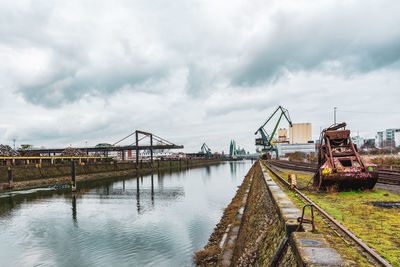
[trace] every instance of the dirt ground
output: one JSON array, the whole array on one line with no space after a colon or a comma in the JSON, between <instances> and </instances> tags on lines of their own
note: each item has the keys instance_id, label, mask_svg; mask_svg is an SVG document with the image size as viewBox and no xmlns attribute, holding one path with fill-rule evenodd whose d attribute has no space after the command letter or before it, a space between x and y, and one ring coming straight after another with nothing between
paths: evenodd
<instances>
[{"instance_id":1,"label":"dirt ground","mask_svg":"<svg viewBox=\"0 0 400 267\"><path fill-rule=\"evenodd\" d=\"M391 185L387 184L377 183L375 186L376 189L384 190L390 192L394 194L396 194L400 195L400 186L396 185Z\"/></svg>"}]
</instances>

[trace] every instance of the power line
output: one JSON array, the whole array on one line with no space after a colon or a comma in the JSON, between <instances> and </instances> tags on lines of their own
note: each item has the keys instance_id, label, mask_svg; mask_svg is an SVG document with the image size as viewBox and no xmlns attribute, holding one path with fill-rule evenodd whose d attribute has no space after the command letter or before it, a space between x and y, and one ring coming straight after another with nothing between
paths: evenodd
<instances>
[{"instance_id":1,"label":"power line","mask_svg":"<svg viewBox=\"0 0 400 267\"><path fill-rule=\"evenodd\" d=\"M341 110L337 109L337 112L352 113L367 114L400 114L400 112L376 112L360 111L349 111Z\"/></svg>"}]
</instances>

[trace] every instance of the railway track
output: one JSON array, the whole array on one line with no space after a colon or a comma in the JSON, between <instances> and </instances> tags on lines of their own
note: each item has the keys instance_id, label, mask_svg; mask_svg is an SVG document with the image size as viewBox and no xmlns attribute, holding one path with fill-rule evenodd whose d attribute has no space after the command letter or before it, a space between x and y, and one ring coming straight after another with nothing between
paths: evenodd
<instances>
[{"instance_id":1,"label":"railway track","mask_svg":"<svg viewBox=\"0 0 400 267\"><path fill-rule=\"evenodd\" d=\"M318 165L317 164L302 162L291 161L275 160L271 160L267 162L279 168L289 169L297 171L302 171L315 173L318 169ZM392 170L383 168L379 168L379 176L378 183L388 184L395 185L400 185L400 170Z\"/></svg>"},{"instance_id":2,"label":"railway track","mask_svg":"<svg viewBox=\"0 0 400 267\"><path fill-rule=\"evenodd\" d=\"M346 243L350 245L356 246L358 251L363 255L375 266L392 266L385 260L376 252L357 237L348 229L310 199L304 194L296 188L292 189L297 193L301 200L306 204L311 204L323 218L324 221L336 232L340 232ZM269 164L272 162L267 162L266 166L268 169L280 182L289 187L289 183L283 178L274 171Z\"/></svg>"}]
</instances>

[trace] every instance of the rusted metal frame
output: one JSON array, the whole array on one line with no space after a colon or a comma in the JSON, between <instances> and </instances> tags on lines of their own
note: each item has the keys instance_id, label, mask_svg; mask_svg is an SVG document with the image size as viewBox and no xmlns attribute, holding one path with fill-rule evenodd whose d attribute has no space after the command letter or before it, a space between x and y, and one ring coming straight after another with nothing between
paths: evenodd
<instances>
[{"instance_id":1,"label":"rusted metal frame","mask_svg":"<svg viewBox=\"0 0 400 267\"><path fill-rule=\"evenodd\" d=\"M351 138L349 138L350 144L353 151L357 160L364 170L366 169L365 166L362 161L355 149L354 145L351 140Z\"/></svg>"},{"instance_id":2,"label":"rusted metal frame","mask_svg":"<svg viewBox=\"0 0 400 267\"><path fill-rule=\"evenodd\" d=\"M329 164L332 169L333 169L333 167L331 161L331 157L330 159L328 155L325 151L324 155L326 159L326 160Z\"/></svg>"},{"instance_id":3,"label":"rusted metal frame","mask_svg":"<svg viewBox=\"0 0 400 267\"><path fill-rule=\"evenodd\" d=\"M141 137L138 141L138 142L148 137L146 134L145 136ZM132 146L137 145L136 140L135 142L129 145L130 146Z\"/></svg>"},{"instance_id":4,"label":"rusted metal frame","mask_svg":"<svg viewBox=\"0 0 400 267\"><path fill-rule=\"evenodd\" d=\"M328 152L330 157L331 165L332 169L336 168L335 167L334 161L332 153L332 150L330 144L330 139L327 137L325 137L326 141L325 139L325 143L328 149Z\"/></svg>"},{"instance_id":5,"label":"rusted metal frame","mask_svg":"<svg viewBox=\"0 0 400 267\"><path fill-rule=\"evenodd\" d=\"M135 145L130 145L126 146L118 146L110 147L105 150L109 151L113 151L130 150L136 150L137 146ZM155 145L154 144L153 149L180 149L184 147L181 145ZM104 151L104 148L78 148L80 147L76 148L76 149L84 151L95 152L100 152ZM29 151L31 152L40 153L40 154L44 153L48 154L48 149L33 149ZM50 149L50 152L54 154L55 153L61 153L66 149L64 148L60 148L56 149ZM141 145L143 146L138 146L140 151L141 150L149 149L151 147L148 145ZM138 140L141 141L141 139Z\"/></svg>"},{"instance_id":6,"label":"rusted metal frame","mask_svg":"<svg viewBox=\"0 0 400 267\"><path fill-rule=\"evenodd\" d=\"M153 135L153 139L154 137L157 141L161 141L163 144L163 142L171 145L175 145L173 143L169 141L154 134L151 135Z\"/></svg>"},{"instance_id":7,"label":"rusted metal frame","mask_svg":"<svg viewBox=\"0 0 400 267\"><path fill-rule=\"evenodd\" d=\"M136 133L136 131L123 138L113 144L113 146L114 146L119 143L123 141Z\"/></svg>"},{"instance_id":8,"label":"rusted metal frame","mask_svg":"<svg viewBox=\"0 0 400 267\"><path fill-rule=\"evenodd\" d=\"M334 224L342 231L346 234L355 242L360 246L376 260L384 266L389 267L393 267L387 261L383 259L380 255L367 245L360 239L357 237L349 230L339 222L321 208L310 199L297 189L295 187L294 189L298 195L300 195L303 199L311 204L316 208L319 213L323 215ZM284 183L284 184L289 185L289 183L270 168L266 166L278 179Z\"/></svg>"},{"instance_id":9,"label":"rusted metal frame","mask_svg":"<svg viewBox=\"0 0 400 267\"><path fill-rule=\"evenodd\" d=\"M136 134L137 133L145 135L151 135L153 134L144 131L138 130L136 130Z\"/></svg>"}]
</instances>

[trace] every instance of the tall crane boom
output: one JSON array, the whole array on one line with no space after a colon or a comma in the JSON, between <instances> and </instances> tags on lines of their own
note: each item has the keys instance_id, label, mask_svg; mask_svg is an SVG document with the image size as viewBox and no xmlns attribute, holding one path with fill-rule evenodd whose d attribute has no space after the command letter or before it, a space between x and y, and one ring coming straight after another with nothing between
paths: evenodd
<instances>
[{"instance_id":1,"label":"tall crane boom","mask_svg":"<svg viewBox=\"0 0 400 267\"><path fill-rule=\"evenodd\" d=\"M261 137L260 139L256 139L256 145L262 145L265 151L276 151L276 155L277 154L277 150L273 145L273 138L275 134L280 122L283 116L288 122L290 127L292 127L292 122L289 113L289 111L281 106L278 106L278 107L268 118L257 130L255 133L256 136L258 133L262 136ZM277 111L281 111L279 118L271 134L269 135L264 128L269 121L279 112Z\"/></svg>"},{"instance_id":2,"label":"tall crane boom","mask_svg":"<svg viewBox=\"0 0 400 267\"><path fill-rule=\"evenodd\" d=\"M211 149L206 145L208 144L204 143L203 144L201 147L201 153L207 154L207 155L211 154Z\"/></svg>"}]
</instances>

